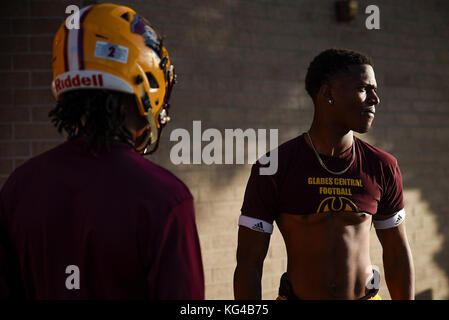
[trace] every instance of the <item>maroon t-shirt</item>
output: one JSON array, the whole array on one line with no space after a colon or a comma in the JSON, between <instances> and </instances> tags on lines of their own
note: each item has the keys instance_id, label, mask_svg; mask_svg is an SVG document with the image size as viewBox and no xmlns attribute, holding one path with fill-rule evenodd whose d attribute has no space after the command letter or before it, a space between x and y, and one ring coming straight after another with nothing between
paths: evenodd
<instances>
[{"instance_id":1,"label":"maroon t-shirt","mask_svg":"<svg viewBox=\"0 0 449 320\"><path fill-rule=\"evenodd\" d=\"M403 209L402 179L397 160L389 154L359 139L354 136L355 152L355 160L349 169L343 174L339 175L331 174L321 166L313 150L307 143L304 134L281 145L278 149L278 171L273 175L259 175L261 165L258 161L252 168L251 175L248 182L241 211L242 215L261 220L271 224L275 221L278 214L283 213L299 215L325 212L330 211L364 212L373 215L390 215ZM344 169L350 164L352 157L352 147L336 157L320 155L327 168L332 171L340 171Z\"/></svg>"},{"instance_id":2,"label":"maroon t-shirt","mask_svg":"<svg viewBox=\"0 0 449 320\"><path fill-rule=\"evenodd\" d=\"M11 174L0 193L0 298L21 297L36 299L204 299L204 276L198 236L196 227L192 195L184 184L171 173L147 160L126 145L114 143L110 153L102 153L97 159L86 152L80 141L69 141L28 161Z\"/></svg>"}]
</instances>

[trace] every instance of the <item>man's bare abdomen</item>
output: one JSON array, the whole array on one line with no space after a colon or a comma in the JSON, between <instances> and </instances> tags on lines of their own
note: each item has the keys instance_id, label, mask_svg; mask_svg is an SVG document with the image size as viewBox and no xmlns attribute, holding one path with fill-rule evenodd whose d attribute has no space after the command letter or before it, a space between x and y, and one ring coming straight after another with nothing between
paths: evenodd
<instances>
[{"instance_id":1,"label":"man's bare abdomen","mask_svg":"<svg viewBox=\"0 0 449 320\"><path fill-rule=\"evenodd\" d=\"M278 216L277 223L285 241L288 259L287 276L292 285L295 295L300 299L357 299L363 297L366 293L366 283L372 274L371 264L369 252L371 216L367 214L351 212L328 212L323 213L304 215L282 214Z\"/></svg>"}]
</instances>

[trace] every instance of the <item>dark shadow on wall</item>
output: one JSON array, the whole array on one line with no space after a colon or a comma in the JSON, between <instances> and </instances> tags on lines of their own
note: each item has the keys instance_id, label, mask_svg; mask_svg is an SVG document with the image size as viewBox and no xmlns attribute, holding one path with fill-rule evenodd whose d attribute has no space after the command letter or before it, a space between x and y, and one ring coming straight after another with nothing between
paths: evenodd
<instances>
[{"instance_id":1,"label":"dark shadow on wall","mask_svg":"<svg viewBox=\"0 0 449 320\"><path fill-rule=\"evenodd\" d=\"M419 240L409 237L409 241L413 242L420 251L412 252L416 266L422 270L426 267L423 257L430 256L445 277L446 286L449 278L449 225L447 203L449 163L449 152L446 141L449 137L449 113L446 97L449 85L445 75L449 70L449 59L440 53L449 51L449 32L436 34L439 24L449 19L449 3L441 1L431 1L425 5L418 1L412 1L409 8L379 4L383 9L383 19L390 22L384 28L385 34L378 38L371 38L376 46L366 46L366 52L373 56L382 101L372 134L378 146L391 153L397 158L401 168L405 192L413 190L419 190L418 204L412 202L413 218L420 222L416 224L419 234ZM415 294L418 299L432 299L436 294L439 299L448 299L449 295L441 296L441 291L448 292L448 288L443 288L444 283L426 274L426 286L434 287ZM421 17L419 23L410 23L417 14ZM425 217L423 213L431 214L432 221ZM391 47L381 46L382 43L391 45ZM437 250L430 253L428 249ZM421 280L417 277L416 284Z\"/></svg>"},{"instance_id":2,"label":"dark shadow on wall","mask_svg":"<svg viewBox=\"0 0 449 320\"><path fill-rule=\"evenodd\" d=\"M408 142L402 142L410 147L406 148L399 143L395 143L388 151L398 159L403 176L404 193L418 191L417 198L406 202L406 213L414 209L413 216L409 213L408 226L415 225L413 229L407 228L408 237L412 247L417 247L412 252L416 272L417 270L416 285L422 290L424 285L419 285L420 281L419 275L426 269L427 264L423 261L429 256L446 278L446 285L449 274L449 232L447 216L448 212L445 206L447 199L446 195L449 188L443 177L447 176L449 168L448 155L443 146L443 141L437 142L436 139L422 141L409 138ZM429 288L416 293L416 299L432 299L444 283L441 278L441 272L437 272L433 278L429 271L424 271L426 277L424 286ZM447 295L442 297L440 292L437 299L448 299ZM409 130L417 130L417 128L410 128ZM413 236L412 232L419 234Z\"/></svg>"},{"instance_id":3,"label":"dark shadow on wall","mask_svg":"<svg viewBox=\"0 0 449 320\"><path fill-rule=\"evenodd\" d=\"M416 293L415 299L418 300L433 300L433 293L432 289L428 289L428 290L423 291L417 294Z\"/></svg>"}]
</instances>

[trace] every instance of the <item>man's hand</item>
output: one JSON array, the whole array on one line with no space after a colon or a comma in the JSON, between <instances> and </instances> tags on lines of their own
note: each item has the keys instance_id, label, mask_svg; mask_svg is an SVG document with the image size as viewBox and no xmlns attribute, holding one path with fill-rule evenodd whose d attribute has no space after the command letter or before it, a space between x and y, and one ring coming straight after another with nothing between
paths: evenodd
<instances>
[{"instance_id":1,"label":"man's hand","mask_svg":"<svg viewBox=\"0 0 449 320\"><path fill-rule=\"evenodd\" d=\"M394 228L376 230L376 233L379 239L383 249L383 261L386 281L392 300L405 300L414 299L414 285L415 281L413 260L406 234L405 222Z\"/></svg>"},{"instance_id":2,"label":"man's hand","mask_svg":"<svg viewBox=\"0 0 449 320\"><path fill-rule=\"evenodd\" d=\"M243 226L239 226L237 256L237 264L234 276L234 296L236 300L261 300L261 280L264 260L268 250L271 234L262 232L255 231Z\"/></svg>"}]
</instances>

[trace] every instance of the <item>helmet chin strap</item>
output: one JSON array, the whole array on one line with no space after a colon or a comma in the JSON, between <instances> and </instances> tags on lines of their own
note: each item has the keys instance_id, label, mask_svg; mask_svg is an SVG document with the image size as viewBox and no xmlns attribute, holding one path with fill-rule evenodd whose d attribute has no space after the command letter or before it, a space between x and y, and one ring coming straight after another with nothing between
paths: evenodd
<instances>
[{"instance_id":1,"label":"helmet chin strap","mask_svg":"<svg viewBox=\"0 0 449 320\"><path fill-rule=\"evenodd\" d=\"M154 144L148 143L146 147L144 149L142 153L141 153L143 156L152 154L153 153L157 150L159 145L160 139L158 139ZM162 131L162 127L157 130L159 135L160 135L161 131ZM150 146L153 146L150 150L149 149Z\"/></svg>"},{"instance_id":2,"label":"helmet chin strap","mask_svg":"<svg viewBox=\"0 0 449 320\"><path fill-rule=\"evenodd\" d=\"M159 145L159 140L160 134L162 130L162 126L158 128L151 112L149 112L146 118L149 123L149 129L144 132L141 136L136 139L136 150L142 155L148 155L154 153L157 149ZM153 146L153 148L149 147Z\"/></svg>"},{"instance_id":3,"label":"helmet chin strap","mask_svg":"<svg viewBox=\"0 0 449 320\"><path fill-rule=\"evenodd\" d=\"M150 130L145 130L140 136L136 138L135 145L135 150L139 152L141 154L145 154L147 147L150 143L151 139L151 134Z\"/></svg>"}]
</instances>

